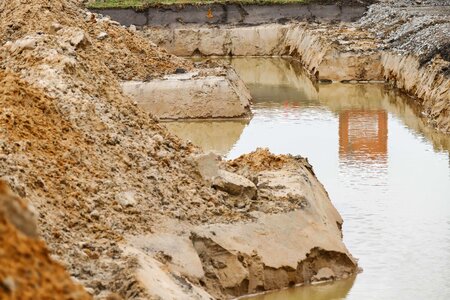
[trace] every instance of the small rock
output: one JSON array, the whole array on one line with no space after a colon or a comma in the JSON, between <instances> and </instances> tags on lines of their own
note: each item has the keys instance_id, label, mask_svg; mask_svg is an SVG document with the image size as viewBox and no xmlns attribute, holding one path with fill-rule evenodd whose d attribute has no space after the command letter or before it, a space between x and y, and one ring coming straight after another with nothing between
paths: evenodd
<instances>
[{"instance_id":1,"label":"small rock","mask_svg":"<svg viewBox=\"0 0 450 300\"><path fill-rule=\"evenodd\" d=\"M7 293L12 294L16 291L17 288L15 280L10 276L7 276L1 283L1 285Z\"/></svg>"},{"instance_id":2,"label":"small rock","mask_svg":"<svg viewBox=\"0 0 450 300\"><path fill-rule=\"evenodd\" d=\"M96 220L100 220L99 219L100 216L98 211L97 210L93 210L90 214L91 217Z\"/></svg>"},{"instance_id":3,"label":"small rock","mask_svg":"<svg viewBox=\"0 0 450 300\"><path fill-rule=\"evenodd\" d=\"M95 295L95 290L94 289L89 287L85 287L86 292L93 296Z\"/></svg>"},{"instance_id":4,"label":"small rock","mask_svg":"<svg viewBox=\"0 0 450 300\"><path fill-rule=\"evenodd\" d=\"M104 40L107 36L108 38L108 34L105 32L101 32L97 37L98 40Z\"/></svg>"},{"instance_id":5,"label":"small rock","mask_svg":"<svg viewBox=\"0 0 450 300\"><path fill-rule=\"evenodd\" d=\"M246 195L249 199L253 199L256 195L257 189L254 183L248 179L240 175L223 170L218 170L218 176L214 180L213 186L232 195Z\"/></svg>"},{"instance_id":6,"label":"small rock","mask_svg":"<svg viewBox=\"0 0 450 300\"><path fill-rule=\"evenodd\" d=\"M203 179L208 180L212 180L216 177L218 176L218 162L219 158L218 155L212 152L210 152L205 154L201 154L193 156L193 159L196 164L201 175Z\"/></svg>"},{"instance_id":7,"label":"small rock","mask_svg":"<svg viewBox=\"0 0 450 300\"><path fill-rule=\"evenodd\" d=\"M315 274L312 278L313 281L320 281L329 280L335 278L335 276L334 271L327 267L324 267L319 270L316 275Z\"/></svg>"},{"instance_id":8,"label":"small rock","mask_svg":"<svg viewBox=\"0 0 450 300\"><path fill-rule=\"evenodd\" d=\"M244 201L239 201L237 202L236 202L235 206L240 209L245 208L246 204Z\"/></svg>"},{"instance_id":9,"label":"small rock","mask_svg":"<svg viewBox=\"0 0 450 300\"><path fill-rule=\"evenodd\" d=\"M52 26L52 29L56 32L60 30L61 28L62 30L62 25L58 23L54 22L56 23L52 23L51 28Z\"/></svg>"},{"instance_id":10,"label":"small rock","mask_svg":"<svg viewBox=\"0 0 450 300\"><path fill-rule=\"evenodd\" d=\"M132 191L126 191L128 192L123 192L117 195L116 197L116 201L123 207L131 207L137 204L137 202L135 198L135 193Z\"/></svg>"},{"instance_id":11,"label":"small rock","mask_svg":"<svg viewBox=\"0 0 450 300\"><path fill-rule=\"evenodd\" d=\"M216 260L212 260L212 265L217 269L223 269L227 267L227 265L221 261Z\"/></svg>"},{"instance_id":12,"label":"small rock","mask_svg":"<svg viewBox=\"0 0 450 300\"><path fill-rule=\"evenodd\" d=\"M129 31L132 32L136 32L137 30L136 26L132 24L132 25L129 26Z\"/></svg>"},{"instance_id":13,"label":"small rock","mask_svg":"<svg viewBox=\"0 0 450 300\"><path fill-rule=\"evenodd\" d=\"M186 69L181 68L177 68L174 73L177 74L185 74L187 72Z\"/></svg>"},{"instance_id":14,"label":"small rock","mask_svg":"<svg viewBox=\"0 0 450 300\"><path fill-rule=\"evenodd\" d=\"M70 44L73 46L77 46L85 39L85 35L83 31L78 31L71 37L70 42Z\"/></svg>"},{"instance_id":15,"label":"small rock","mask_svg":"<svg viewBox=\"0 0 450 300\"><path fill-rule=\"evenodd\" d=\"M24 50L31 50L35 48L36 48L36 40L32 38L23 38L25 39L20 39L15 42L11 45L11 52L20 52Z\"/></svg>"},{"instance_id":16,"label":"small rock","mask_svg":"<svg viewBox=\"0 0 450 300\"><path fill-rule=\"evenodd\" d=\"M164 141L164 139L161 135L157 134L156 133L153 137L153 138L155 141L160 143Z\"/></svg>"}]
</instances>

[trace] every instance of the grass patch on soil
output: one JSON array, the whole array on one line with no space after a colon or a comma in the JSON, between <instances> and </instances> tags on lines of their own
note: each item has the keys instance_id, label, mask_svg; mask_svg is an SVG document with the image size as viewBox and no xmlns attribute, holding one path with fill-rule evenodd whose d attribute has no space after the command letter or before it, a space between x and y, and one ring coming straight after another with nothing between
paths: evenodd
<instances>
[{"instance_id":1,"label":"grass patch on soil","mask_svg":"<svg viewBox=\"0 0 450 300\"><path fill-rule=\"evenodd\" d=\"M181 4L179 5L188 4L194 4L198 5L235 3L238 4L282 4L297 3L301 3L318 2L313 0L94 0L87 5L88 8L138 8L142 9L148 7Z\"/></svg>"}]
</instances>

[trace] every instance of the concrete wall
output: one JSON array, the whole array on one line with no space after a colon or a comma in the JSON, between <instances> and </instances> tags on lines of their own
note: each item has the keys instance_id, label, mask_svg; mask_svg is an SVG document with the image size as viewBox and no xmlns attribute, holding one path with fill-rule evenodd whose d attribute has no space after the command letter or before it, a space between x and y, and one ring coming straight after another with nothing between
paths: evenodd
<instances>
[{"instance_id":1,"label":"concrete wall","mask_svg":"<svg viewBox=\"0 0 450 300\"><path fill-rule=\"evenodd\" d=\"M271 5L248 5L226 4L198 5L187 5L181 6L177 5L160 7L152 7L139 11L132 9L92 9L93 12L108 15L114 20L126 26L132 25L141 26L182 26L185 24L217 24L240 25L254 25L268 23L284 23L291 20L304 21L340 21L347 22L359 19L366 12L366 6L350 6L306 4L296 4Z\"/></svg>"}]
</instances>

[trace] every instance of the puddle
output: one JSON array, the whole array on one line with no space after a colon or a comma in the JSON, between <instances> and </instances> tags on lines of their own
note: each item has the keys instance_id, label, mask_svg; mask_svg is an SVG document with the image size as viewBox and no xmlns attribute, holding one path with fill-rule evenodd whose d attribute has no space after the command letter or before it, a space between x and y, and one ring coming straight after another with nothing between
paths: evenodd
<instances>
[{"instance_id":1,"label":"puddle","mask_svg":"<svg viewBox=\"0 0 450 300\"><path fill-rule=\"evenodd\" d=\"M247 124L240 121L213 122L209 121L171 123L167 124L170 130L207 150L216 150L231 159L260 147L267 147L274 153L288 153L308 157L319 179L325 186L334 204L344 219L344 241L365 271L352 280L317 286L295 288L254 297L259 300L296 299L450 299L450 137L436 133L425 125L405 99L381 85L322 84L315 87L295 64L283 59L240 58L231 60L232 64L249 87L254 98L253 119Z\"/></svg>"}]
</instances>

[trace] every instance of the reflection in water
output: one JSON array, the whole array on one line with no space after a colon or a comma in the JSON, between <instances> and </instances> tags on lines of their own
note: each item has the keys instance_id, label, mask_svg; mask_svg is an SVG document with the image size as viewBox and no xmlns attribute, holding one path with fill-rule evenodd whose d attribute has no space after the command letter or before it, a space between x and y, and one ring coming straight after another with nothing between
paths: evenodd
<instances>
[{"instance_id":1,"label":"reflection in water","mask_svg":"<svg viewBox=\"0 0 450 300\"><path fill-rule=\"evenodd\" d=\"M344 299L347 295L352 287L355 280L352 276L351 278L333 283L332 284L328 283L310 286L301 286L294 289L288 289L280 291L273 293L269 293L252 297L252 299L257 300L319 300L340 299Z\"/></svg>"},{"instance_id":2,"label":"reflection in water","mask_svg":"<svg viewBox=\"0 0 450 300\"><path fill-rule=\"evenodd\" d=\"M249 121L243 120L237 120L233 121L195 121L173 122L162 123L168 128L168 130L182 138L190 141L195 145L206 151L210 151L212 150L222 155L226 155L238 140L245 127Z\"/></svg>"},{"instance_id":3,"label":"reflection in water","mask_svg":"<svg viewBox=\"0 0 450 300\"><path fill-rule=\"evenodd\" d=\"M386 158L387 152L387 128L388 123L386 111L382 110L376 111L346 110L339 113L339 155L341 161L356 160L361 160L369 163L373 161L380 162L387 162Z\"/></svg>"},{"instance_id":4,"label":"reflection in water","mask_svg":"<svg viewBox=\"0 0 450 300\"><path fill-rule=\"evenodd\" d=\"M363 110L357 108L352 110L347 108L339 113L339 173L343 178L347 178L345 185L360 184L359 180L351 179L356 174L367 183L373 186L386 186L386 177L388 168L387 164L388 140L388 116L386 110Z\"/></svg>"},{"instance_id":5,"label":"reflection in water","mask_svg":"<svg viewBox=\"0 0 450 300\"><path fill-rule=\"evenodd\" d=\"M324 299L450 299L450 200L450 137L433 131L417 115L416 109L408 104L408 100L382 85L323 84L315 86L294 66L283 59L233 59L231 63L247 83L254 97L254 117L247 126L243 124L234 128L232 137L220 150L223 154L234 143L227 155L230 159L262 147L268 147L273 153L289 153L308 157L319 179L325 186L334 204L344 219L344 240L351 252L357 257L364 272L358 275L349 292L342 293L339 283L329 285L329 294L323 294ZM267 299L310 299L318 287L301 287L264 296L277 298L258 298ZM233 122L225 123L207 122L218 131L212 137L209 147L220 144L222 135ZM193 141L197 135L209 140L205 133L209 128L196 129L187 127L185 131Z\"/></svg>"}]
</instances>

